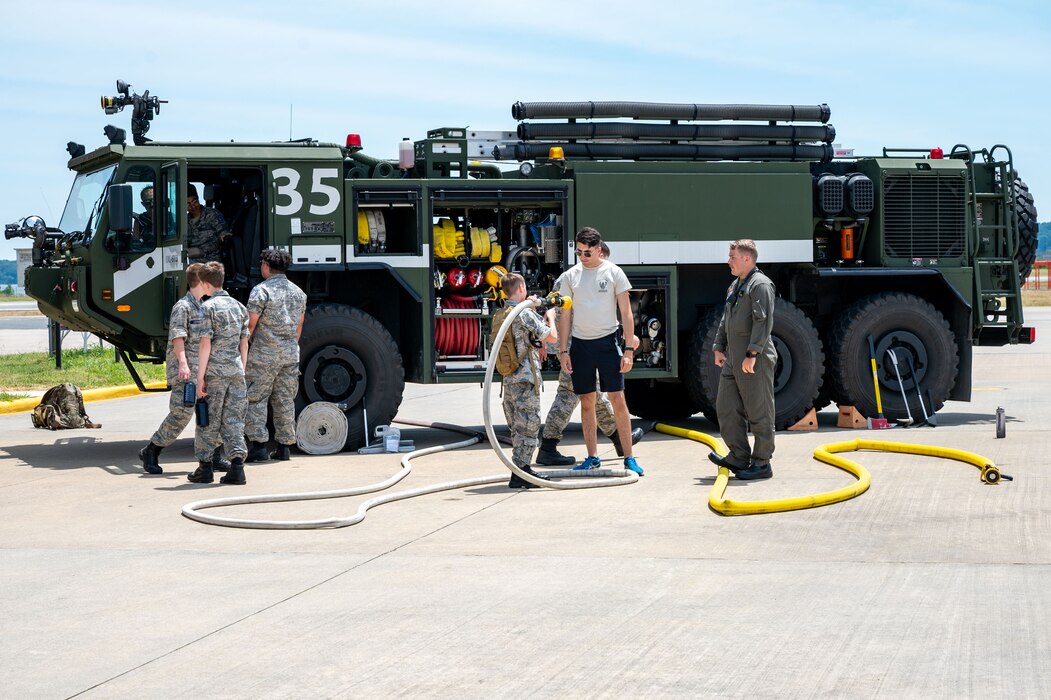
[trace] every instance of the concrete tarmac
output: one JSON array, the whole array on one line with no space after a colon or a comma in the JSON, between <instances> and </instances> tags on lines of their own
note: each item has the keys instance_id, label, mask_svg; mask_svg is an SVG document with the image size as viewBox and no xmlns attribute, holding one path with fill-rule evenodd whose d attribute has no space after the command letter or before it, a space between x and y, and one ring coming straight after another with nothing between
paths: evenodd
<instances>
[{"instance_id":1,"label":"concrete tarmac","mask_svg":"<svg viewBox=\"0 0 1051 700\"><path fill-rule=\"evenodd\" d=\"M814 493L849 484L852 477L809 457L818 444L860 437L956 447L983 454L1016 480L988 487L970 465L922 457L865 452L852 455L873 473L871 490L843 504L789 513L727 518L707 510L707 497L715 472L700 444L650 432L635 451L647 475L635 485L569 492L509 490L501 485L453 491L380 506L354 527L316 531L266 531L209 527L182 517L182 505L201 498L341 488L381 481L398 470L399 455L294 456L292 461L247 466L248 486L191 485L192 429L160 456L166 474L145 477L136 454L167 411L165 394L90 403L87 412L103 429L53 432L33 430L28 414L0 416L0 609L0 696L13 698L242 697L830 697L863 698L1051 697L1051 627L1051 482L1048 471L1051 312L1026 310L1040 339L1035 346L975 349L974 400L946 405L935 428L852 431L835 429L835 412L825 410L816 433L778 433L772 481L730 483L729 498L758 500ZM408 386L401 416L481 426L481 392L476 385ZM503 471L488 446L421 457L399 489ZM308 518L351 515L364 497L232 509L245 517ZM438 430L402 428L421 447L460 439ZM1002 404L1008 415L1006 439L994 439L994 413ZM583 457L581 434L574 430L562 446ZM699 417L689 427L711 432L712 426ZM545 409L555 394L551 382L543 396Z\"/></svg>"}]
</instances>

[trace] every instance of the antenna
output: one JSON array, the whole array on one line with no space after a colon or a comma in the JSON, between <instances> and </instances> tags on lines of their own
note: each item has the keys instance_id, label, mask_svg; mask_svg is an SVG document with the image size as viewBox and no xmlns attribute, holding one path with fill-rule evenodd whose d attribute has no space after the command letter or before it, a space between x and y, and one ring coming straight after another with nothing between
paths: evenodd
<instances>
[{"instance_id":1,"label":"antenna","mask_svg":"<svg viewBox=\"0 0 1051 700\"><path fill-rule=\"evenodd\" d=\"M289 142L293 141L292 140L292 110L293 106L291 102L289 108Z\"/></svg>"}]
</instances>

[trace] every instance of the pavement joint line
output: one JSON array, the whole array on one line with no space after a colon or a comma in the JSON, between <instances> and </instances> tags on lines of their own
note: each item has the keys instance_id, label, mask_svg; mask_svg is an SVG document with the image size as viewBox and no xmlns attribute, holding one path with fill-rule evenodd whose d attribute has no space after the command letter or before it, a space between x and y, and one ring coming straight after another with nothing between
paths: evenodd
<instances>
[{"instance_id":1,"label":"pavement joint line","mask_svg":"<svg viewBox=\"0 0 1051 700\"><path fill-rule=\"evenodd\" d=\"M97 689L112 681L116 680L197 643L222 632L249 619L275 608L302 595L386 556L418 542L454 525L458 524L504 502L520 494L515 492L485 506L381 553L375 555L327 578L223 625L135 666L92 685L65 698L70 700Z\"/></svg>"}]
</instances>

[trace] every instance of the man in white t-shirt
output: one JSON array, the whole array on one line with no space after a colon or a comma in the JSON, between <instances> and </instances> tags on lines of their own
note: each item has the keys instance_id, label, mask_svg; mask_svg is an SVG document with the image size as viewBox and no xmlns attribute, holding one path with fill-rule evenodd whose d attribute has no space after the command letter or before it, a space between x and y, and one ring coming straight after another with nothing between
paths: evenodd
<instances>
[{"instance_id":1,"label":"man in white t-shirt","mask_svg":"<svg viewBox=\"0 0 1051 700\"><path fill-rule=\"evenodd\" d=\"M593 469L602 465L597 453L596 386L596 370L599 388L606 393L612 405L623 452L625 468L642 475L643 471L632 455L630 420L624 394L624 374L632 369L635 346L621 346L622 337L634 338L634 321L629 298L631 285L623 271L616 265L600 256L602 240L599 231L585 226L576 234L575 247L579 262L560 277L559 293L572 299L572 308L563 311L559 320L559 359L564 370L571 375L575 392L581 399L581 422L588 456L576 469ZM627 330L621 335L621 320Z\"/></svg>"}]
</instances>

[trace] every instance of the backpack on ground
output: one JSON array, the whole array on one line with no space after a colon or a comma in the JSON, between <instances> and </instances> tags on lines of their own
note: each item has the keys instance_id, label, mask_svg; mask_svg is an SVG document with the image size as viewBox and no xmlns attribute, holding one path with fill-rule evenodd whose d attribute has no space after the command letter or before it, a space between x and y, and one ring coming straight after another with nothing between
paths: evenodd
<instances>
[{"instance_id":1,"label":"backpack on ground","mask_svg":"<svg viewBox=\"0 0 1051 700\"><path fill-rule=\"evenodd\" d=\"M35 407L31 416L34 427L54 430L80 428L102 428L101 424L93 423L86 414L81 389L70 383L66 383L50 388L43 396L40 403Z\"/></svg>"}]
</instances>

